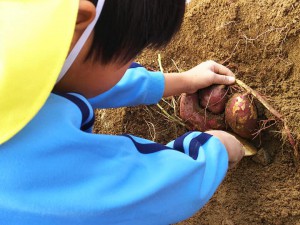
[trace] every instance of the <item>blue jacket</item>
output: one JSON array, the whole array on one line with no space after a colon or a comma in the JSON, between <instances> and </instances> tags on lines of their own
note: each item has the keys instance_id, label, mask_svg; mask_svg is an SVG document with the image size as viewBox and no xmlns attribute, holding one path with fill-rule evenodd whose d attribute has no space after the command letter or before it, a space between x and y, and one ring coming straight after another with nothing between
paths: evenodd
<instances>
[{"instance_id":1,"label":"blue jacket","mask_svg":"<svg viewBox=\"0 0 300 225\"><path fill-rule=\"evenodd\" d=\"M197 132L189 132L166 145L162 145L151 141L130 135L114 135L94 134L90 133L93 122L93 109L155 103L161 99L164 87L164 79L162 74L158 72L148 72L145 68L135 66L129 69L119 83L110 90L92 99L86 99L79 94L71 93L63 95L51 94L43 107L35 117L25 128L9 141L0 146L0 224L29 224L63 224L79 224L86 225L93 224L148 225L171 224L186 219L194 214L208 202L225 176L228 165L228 156L225 148L218 139L205 133Z\"/></svg>"}]
</instances>

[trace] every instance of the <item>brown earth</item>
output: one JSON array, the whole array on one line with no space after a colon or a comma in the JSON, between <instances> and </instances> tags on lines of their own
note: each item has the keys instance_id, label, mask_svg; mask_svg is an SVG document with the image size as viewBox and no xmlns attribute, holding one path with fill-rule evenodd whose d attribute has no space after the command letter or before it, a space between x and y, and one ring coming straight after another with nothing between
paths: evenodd
<instances>
[{"instance_id":1,"label":"brown earth","mask_svg":"<svg viewBox=\"0 0 300 225\"><path fill-rule=\"evenodd\" d=\"M300 37L300 4L298 0L201 0L192 0L187 9L184 25L181 31L165 49L158 51L147 50L137 60L148 68L159 69L157 58L160 53L163 69L168 72L174 72L189 69L203 61L210 59L217 61L231 68L239 79L265 96L270 104L285 117L287 124L296 140L300 141ZM237 168L230 171L214 196L204 208L191 218L178 224L182 225L211 224L236 225L263 224L283 224L300 225L300 176L293 149L287 140L282 137L281 124L264 131L255 145L260 149L258 156L244 158ZM166 118L163 112L157 105L103 110L98 110L95 132L112 134L129 133L156 141L161 143L165 143L186 132L186 128L171 119L176 117L178 110L178 98L164 100L159 104L172 118ZM268 114L268 118L272 118L272 114Z\"/></svg>"}]
</instances>

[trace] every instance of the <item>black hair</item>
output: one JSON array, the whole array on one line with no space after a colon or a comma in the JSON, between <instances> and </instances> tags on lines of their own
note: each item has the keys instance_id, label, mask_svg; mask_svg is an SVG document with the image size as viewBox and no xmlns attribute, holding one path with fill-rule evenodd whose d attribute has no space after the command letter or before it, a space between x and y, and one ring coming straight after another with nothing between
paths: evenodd
<instances>
[{"instance_id":1,"label":"black hair","mask_svg":"<svg viewBox=\"0 0 300 225\"><path fill-rule=\"evenodd\" d=\"M94 29L94 39L90 50L86 59L100 60L102 63L106 64L112 61L117 62L126 63L136 57L141 51L147 47L151 47L157 49L166 46L170 41L176 32L179 31L181 25L184 17L185 7L185 0L106 0L103 7L100 17ZM98 0L88 0L96 5Z\"/></svg>"}]
</instances>

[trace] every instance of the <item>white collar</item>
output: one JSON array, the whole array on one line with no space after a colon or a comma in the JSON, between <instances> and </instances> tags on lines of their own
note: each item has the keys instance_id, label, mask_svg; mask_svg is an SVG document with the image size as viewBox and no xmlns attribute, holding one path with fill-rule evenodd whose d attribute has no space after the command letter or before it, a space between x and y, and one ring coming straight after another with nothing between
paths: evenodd
<instances>
[{"instance_id":1,"label":"white collar","mask_svg":"<svg viewBox=\"0 0 300 225\"><path fill-rule=\"evenodd\" d=\"M102 11L105 0L98 0L98 2L96 8L96 14L94 19L89 25L81 36L80 38L66 59L61 71L56 82L57 83L60 81L69 69L73 63L84 45L94 28L94 27L98 20Z\"/></svg>"}]
</instances>

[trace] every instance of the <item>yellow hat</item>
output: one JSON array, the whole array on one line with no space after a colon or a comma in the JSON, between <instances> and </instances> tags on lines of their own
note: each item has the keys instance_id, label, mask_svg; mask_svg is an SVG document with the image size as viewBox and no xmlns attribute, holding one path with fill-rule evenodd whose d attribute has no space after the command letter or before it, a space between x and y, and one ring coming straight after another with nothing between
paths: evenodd
<instances>
[{"instance_id":1,"label":"yellow hat","mask_svg":"<svg viewBox=\"0 0 300 225\"><path fill-rule=\"evenodd\" d=\"M54 86L66 73L76 58L93 29L100 16L105 0L98 0L96 8L96 15L94 19L83 33L68 56L67 55L73 36L78 12L79 0L13 0L13 1L0 1L0 145L11 138L23 128L36 114L44 104Z\"/></svg>"},{"instance_id":2,"label":"yellow hat","mask_svg":"<svg viewBox=\"0 0 300 225\"><path fill-rule=\"evenodd\" d=\"M36 114L44 104L54 86L66 73L76 58L92 31L100 16L105 0L98 0L96 8L96 15L93 21L89 25L77 42L67 58L66 58L73 36L78 10L79 0L14 0L8 1L0 2L0 145L8 140L24 127Z\"/></svg>"},{"instance_id":3,"label":"yellow hat","mask_svg":"<svg viewBox=\"0 0 300 225\"><path fill-rule=\"evenodd\" d=\"M63 65L69 49L73 35L77 17L79 0L15 0L11 1L0 1L0 145L13 136L20 130L31 120L44 104L52 89Z\"/></svg>"}]
</instances>

